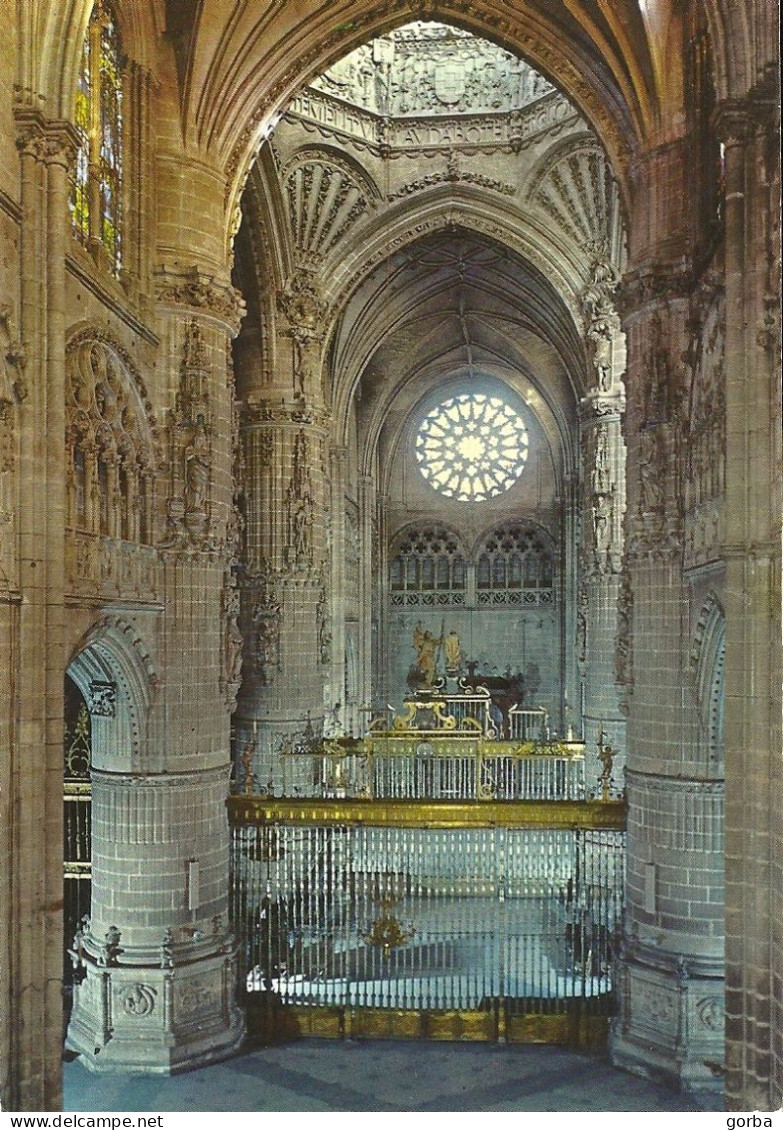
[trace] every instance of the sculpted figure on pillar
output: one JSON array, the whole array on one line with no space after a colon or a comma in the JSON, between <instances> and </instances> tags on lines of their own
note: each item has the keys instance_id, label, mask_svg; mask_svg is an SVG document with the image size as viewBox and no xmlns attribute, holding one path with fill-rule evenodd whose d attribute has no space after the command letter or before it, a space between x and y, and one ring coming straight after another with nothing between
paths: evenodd
<instances>
[{"instance_id":1,"label":"sculpted figure on pillar","mask_svg":"<svg viewBox=\"0 0 783 1130\"><path fill-rule=\"evenodd\" d=\"M599 251L593 262L590 281L582 294L582 304L585 316L587 349L594 380L594 389L599 393L608 394L614 391L614 376L613 369L615 344L621 332L621 323L615 307L615 293L619 284L618 272L610 261L606 252Z\"/></svg>"},{"instance_id":2,"label":"sculpted figure on pillar","mask_svg":"<svg viewBox=\"0 0 783 1130\"><path fill-rule=\"evenodd\" d=\"M258 578L258 593L252 609L251 620L254 632L253 656L257 675L262 686L269 685L272 681L275 671L279 670L281 665L280 639L281 619L281 607L275 591L273 580L268 572L262 572Z\"/></svg>"},{"instance_id":3,"label":"sculpted figure on pillar","mask_svg":"<svg viewBox=\"0 0 783 1130\"><path fill-rule=\"evenodd\" d=\"M171 455L171 491L168 503L168 537L164 547L182 547L205 548L209 538L209 500L212 463L210 428L211 409L208 388L208 365L205 345L199 323L193 318L186 327L183 341L180 377L170 433Z\"/></svg>"},{"instance_id":4,"label":"sculpted figure on pillar","mask_svg":"<svg viewBox=\"0 0 783 1130\"><path fill-rule=\"evenodd\" d=\"M320 363L320 344L323 337L326 306L320 297L313 277L310 273L302 271L291 280L284 290L278 294L278 304L289 324L293 347L293 372L294 394L299 400L317 394Z\"/></svg>"},{"instance_id":5,"label":"sculpted figure on pillar","mask_svg":"<svg viewBox=\"0 0 783 1130\"><path fill-rule=\"evenodd\" d=\"M286 495L287 521L287 563L295 568L309 568L313 563L312 531L314 514L314 503L309 464L309 447L306 434L303 430L297 433L294 450L294 462L293 471Z\"/></svg>"}]
</instances>

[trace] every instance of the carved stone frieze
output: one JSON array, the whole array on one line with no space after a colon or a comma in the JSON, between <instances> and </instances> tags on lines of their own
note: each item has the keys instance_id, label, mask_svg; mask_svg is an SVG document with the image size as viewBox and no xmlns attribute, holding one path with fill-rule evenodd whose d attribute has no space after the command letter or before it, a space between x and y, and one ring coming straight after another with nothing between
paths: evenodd
<instances>
[{"instance_id":1,"label":"carved stone frieze","mask_svg":"<svg viewBox=\"0 0 783 1130\"><path fill-rule=\"evenodd\" d=\"M89 685L90 699L88 706L89 711L92 716L114 718L116 714L117 698L117 684L112 681L102 681L92 679Z\"/></svg>"},{"instance_id":2,"label":"carved stone frieze","mask_svg":"<svg viewBox=\"0 0 783 1130\"><path fill-rule=\"evenodd\" d=\"M643 311L645 307L674 299L686 298L693 289L695 281L693 268L689 260L682 260L675 263L653 265L630 269L622 278L617 294L617 308L624 321L630 321L636 313Z\"/></svg>"},{"instance_id":3,"label":"carved stone frieze","mask_svg":"<svg viewBox=\"0 0 783 1130\"><path fill-rule=\"evenodd\" d=\"M718 996L706 996L695 1003L696 1014L702 1026L709 1031L722 1033L724 1028L724 999Z\"/></svg>"},{"instance_id":4,"label":"carved stone frieze","mask_svg":"<svg viewBox=\"0 0 783 1130\"><path fill-rule=\"evenodd\" d=\"M220 1000L220 988L212 981L203 981L195 979L190 979L181 986L177 995L176 1010L179 1018L189 1018L214 1011Z\"/></svg>"},{"instance_id":5,"label":"carved stone frieze","mask_svg":"<svg viewBox=\"0 0 783 1130\"><path fill-rule=\"evenodd\" d=\"M469 155L503 152L519 153L547 134L554 138L580 121L578 113L558 91L547 95L527 107L504 114L465 116L440 116L385 118L339 101L310 87L302 92L290 104L288 118L297 121L301 128L323 140L349 141L352 147L383 157L402 152L432 154L454 150Z\"/></svg>"},{"instance_id":6,"label":"carved stone frieze","mask_svg":"<svg viewBox=\"0 0 783 1130\"><path fill-rule=\"evenodd\" d=\"M456 183L471 184L494 191L506 196L514 196L517 190L516 186L506 182L502 182L479 173L450 169L437 172L407 183L399 189L389 194L387 198L389 202L409 197L417 193L444 183Z\"/></svg>"},{"instance_id":7,"label":"carved stone frieze","mask_svg":"<svg viewBox=\"0 0 783 1130\"><path fill-rule=\"evenodd\" d=\"M304 426L324 432L328 430L330 418L328 411L317 407L279 404L278 405L249 403L243 408L243 425L250 428L259 425L269 425L298 429Z\"/></svg>"}]
</instances>

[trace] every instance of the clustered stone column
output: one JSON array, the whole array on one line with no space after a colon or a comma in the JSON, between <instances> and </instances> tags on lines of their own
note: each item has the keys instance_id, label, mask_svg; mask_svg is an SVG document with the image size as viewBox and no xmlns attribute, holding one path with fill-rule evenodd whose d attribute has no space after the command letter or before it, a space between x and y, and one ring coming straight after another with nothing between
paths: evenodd
<instances>
[{"instance_id":1,"label":"clustered stone column","mask_svg":"<svg viewBox=\"0 0 783 1130\"><path fill-rule=\"evenodd\" d=\"M2 841L5 859L2 898L5 924L0 961L5 1000L15 999L5 1022L0 1062L25 1066L23 1073L4 1081L3 1093L16 1110L57 1109L60 1097L63 840L61 793L50 785L62 775L63 675L65 664L64 603L64 549L66 502L63 469L65 446L65 218L67 214L67 172L75 155L75 135L69 123L48 120L37 110L20 105L15 114L20 162L19 330L26 362L1 413L15 410L21 442L15 465L9 512L17 534L18 564L12 568L10 602L5 606L19 653L8 665L26 673L13 689L11 763L0 781Z\"/></svg>"},{"instance_id":2,"label":"clustered stone column","mask_svg":"<svg viewBox=\"0 0 783 1130\"><path fill-rule=\"evenodd\" d=\"M329 422L321 382L321 357L324 311L311 276L301 272L278 297L278 316L283 325L276 342L278 368L273 381L274 392L245 409L243 424L246 468L246 562L242 577L243 630L245 639L245 665L242 691L235 726L236 787L241 791L294 794L305 789L312 775L311 758L301 755L323 730L324 688L332 673L332 618L330 602L331 551L329 457Z\"/></svg>"},{"instance_id":3,"label":"clustered stone column","mask_svg":"<svg viewBox=\"0 0 783 1130\"><path fill-rule=\"evenodd\" d=\"M623 553L623 523L625 511L625 445L622 434L622 416L625 405L625 340L613 299L619 278L607 260L595 260L590 284L583 295L590 383L580 406L580 446L582 453L582 531L580 561L580 581L577 598L577 641L578 661L584 684L583 734L586 745L586 781L589 790L600 793L602 773L610 773L614 792L622 791L625 757L625 720L620 705L615 658Z\"/></svg>"},{"instance_id":4,"label":"clustered stone column","mask_svg":"<svg viewBox=\"0 0 783 1130\"><path fill-rule=\"evenodd\" d=\"M716 120L725 145L726 421L726 722L725 729L727 810L726 856L726 1084L728 1109L778 1110L783 1100L783 1030L781 970L783 966L783 809L780 802L783 779L780 701L781 515L780 281L781 275L779 73L771 73L745 100L721 105Z\"/></svg>"},{"instance_id":5,"label":"clustered stone column","mask_svg":"<svg viewBox=\"0 0 783 1130\"><path fill-rule=\"evenodd\" d=\"M653 231L653 245L645 245L637 232L634 250L644 265L631 267L624 284L625 329L628 336L627 419L628 463L627 536L621 614L629 639L621 659L628 701L627 762L628 821L626 907L619 973L621 1009L612 1037L613 1060L640 1073L662 1075L687 1090L717 1087L723 1052L723 890L722 857L723 783L719 764L707 765L700 756L695 707L688 693L689 593L683 572L682 453L686 346L692 282L687 262L672 257L687 245L689 219L682 215L684 146L673 143L647 155L638 168L639 211L647 211L647 232ZM654 232L667 233L656 244Z\"/></svg>"},{"instance_id":6,"label":"clustered stone column","mask_svg":"<svg viewBox=\"0 0 783 1130\"><path fill-rule=\"evenodd\" d=\"M144 742L113 740L94 753L92 779L92 843L94 876L90 920L79 930L72 952L78 976L67 1043L97 1071L122 1068L161 1072L204 1063L232 1052L243 1035L243 1018L235 1006L234 943L227 924L229 835L225 807L229 778L229 720L239 680L240 649L230 564L235 551L232 473L233 380L227 380L229 339L237 331L240 306L230 284L195 267L184 272L175 266L157 272L159 311L169 325L167 361L177 389L168 420L167 489L161 489L163 535L158 544L162 595L167 610L159 641L160 673L149 688L150 702Z\"/></svg>"}]
</instances>

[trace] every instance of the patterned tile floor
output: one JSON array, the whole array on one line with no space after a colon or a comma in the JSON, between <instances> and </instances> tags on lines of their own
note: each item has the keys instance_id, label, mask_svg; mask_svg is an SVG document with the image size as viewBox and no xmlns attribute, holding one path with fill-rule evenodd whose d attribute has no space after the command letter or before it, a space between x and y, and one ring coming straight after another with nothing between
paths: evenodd
<instances>
[{"instance_id":1,"label":"patterned tile floor","mask_svg":"<svg viewBox=\"0 0 783 1130\"><path fill-rule=\"evenodd\" d=\"M606 1059L552 1047L382 1041L340 1042L314 1039L268 1048L251 1048L225 1062L171 1077L90 1074L79 1061L65 1063L65 1112L399 1112L551 1112L681 1112L724 1109L720 1096L685 1097L657 1083L634 1077L611 1066Z\"/></svg>"}]
</instances>

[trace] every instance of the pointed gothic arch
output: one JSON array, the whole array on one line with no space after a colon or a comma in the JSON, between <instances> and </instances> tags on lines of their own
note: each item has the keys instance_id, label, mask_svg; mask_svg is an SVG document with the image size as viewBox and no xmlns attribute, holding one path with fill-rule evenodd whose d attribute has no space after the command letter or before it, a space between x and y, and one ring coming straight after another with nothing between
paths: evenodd
<instances>
[{"instance_id":1,"label":"pointed gothic arch","mask_svg":"<svg viewBox=\"0 0 783 1130\"><path fill-rule=\"evenodd\" d=\"M132 623L118 616L109 615L101 618L86 634L77 646L67 668L67 673L79 690L90 712L92 737L92 766L97 769L124 772L137 771L149 766L149 714L158 681L155 665L141 635Z\"/></svg>"}]
</instances>

